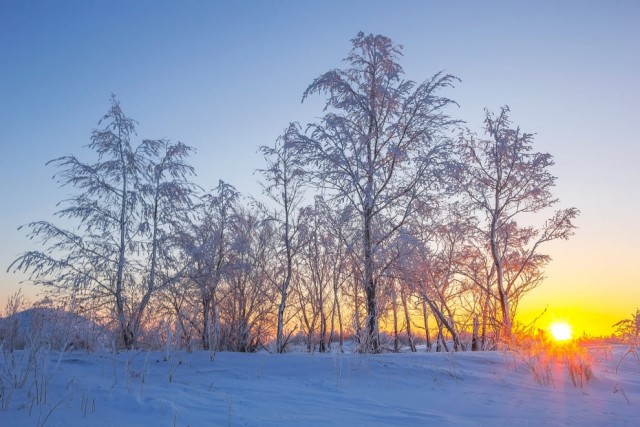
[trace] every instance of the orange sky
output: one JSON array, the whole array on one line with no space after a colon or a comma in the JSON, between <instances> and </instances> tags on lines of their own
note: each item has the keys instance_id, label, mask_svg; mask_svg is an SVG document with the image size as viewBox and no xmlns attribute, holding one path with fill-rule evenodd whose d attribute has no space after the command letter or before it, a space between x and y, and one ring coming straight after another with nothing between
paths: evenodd
<instances>
[{"instance_id":1,"label":"orange sky","mask_svg":"<svg viewBox=\"0 0 640 427\"><path fill-rule=\"evenodd\" d=\"M584 333L594 336L608 336L613 332L612 325L620 320L631 316L640 306L640 280L638 269L633 267L637 261L636 252L632 251L619 241L625 238L619 235L606 245L590 232L590 225L588 223L580 228L570 242L555 242L546 249L554 258L546 270L546 278L542 285L526 296L520 306L521 320L525 322L536 317L547 307L547 311L538 322L541 328L546 328L550 322L557 320L565 320L573 326L574 335L579 336Z\"/></svg>"}]
</instances>

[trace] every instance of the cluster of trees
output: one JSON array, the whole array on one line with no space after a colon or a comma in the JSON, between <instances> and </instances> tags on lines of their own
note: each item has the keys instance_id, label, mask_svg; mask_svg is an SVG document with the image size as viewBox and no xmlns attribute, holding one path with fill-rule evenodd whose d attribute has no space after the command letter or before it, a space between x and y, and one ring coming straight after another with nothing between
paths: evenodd
<instances>
[{"instance_id":1,"label":"cluster of trees","mask_svg":"<svg viewBox=\"0 0 640 427\"><path fill-rule=\"evenodd\" d=\"M507 106L496 114L486 111L484 133L478 136L450 117L447 109L456 102L441 94L458 80L452 75L439 73L420 83L403 79L400 47L384 36L359 33L342 69L332 70L316 78L302 96L326 96L325 116L303 129L297 122L289 125L273 146L264 146L263 200L244 197L231 185L222 181L208 193L192 182L194 172L187 160L194 150L178 141L144 140L134 148L135 122L124 115L115 97L88 146L97 156L95 163L84 163L72 156L53 160L60 182L77 190L56 214L72 226L64 229L44 220L27 225L31 237L42 240L44 249L23 253L9 269L28 272L32 281L45 286L79 312L100 314L116 334L121 347L132 347L157 331L167 331L184 346L249 352L269 343L275 352L284 352L294 336L303 339L309 349L327 350L334 342L341 346L346 335L356 337L360 351L377 352L389 346L397 350L402 335L414 351L418 335L440 348L481 349L512 338L516 309L523 295L541 282L549 257L539 252L544 242L571 237L576 208L557 210L540 227L524 226L516 221L533 213L545 213L559 201L550 193L557 179L550 173L551 155L533 151L533 137L510 124ZM391 339L381 340L381 323Z\"/></svg>"}]
</instances>

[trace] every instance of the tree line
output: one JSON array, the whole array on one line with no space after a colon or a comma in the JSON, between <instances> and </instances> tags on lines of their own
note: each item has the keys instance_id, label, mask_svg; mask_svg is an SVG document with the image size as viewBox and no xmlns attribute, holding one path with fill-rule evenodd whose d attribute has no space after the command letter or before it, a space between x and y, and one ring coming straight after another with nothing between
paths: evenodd
<instances>
[{"instance_id":1,"label":"tree line","mask_svg":"<svg viewBox=\"0 0 640 427\"><path fill-rule=\"evenodd\" d=\"M166 331L185 348L252 351L267 345L274 352L285 352L293 339L304 342L309 350L327 351L332 344L342 347L346 336L354 337L361 352L375 352L399 349L401 336L415 352L417 337L426 339L427 349L486 349L513 338L518 304L526 293L541 283L549 257L539 251L546 242L572 236L577 208L552 210L559 201L552 193L557 178L551 174L552 155L533 150L534 137L510 123L508 106L494 113L487 110L481 134L464 128L464 123L449 116L455 101L444 95L459 79L440 72L420 82L406 80L400 62L402 48L385 36L357 34L341 69L331 70L316 78L302 95L325 97L324 116L304 126L292 121L273 145L259 147L264 159L261 199L242 196L231 184L221 181L208 192L193 183L195 172L188 161L195 150L179 141L145 139L135 146L135 121L124 114L115 96L87 146L97 157L92 164L70 155L52 160L59 184L73 188L75 196L63 201L55 215L70 227L60 227L47 220L26 224L29 237L40 242L41 248L21 254L8 269L28 273L31 280L76 312L100 316L124 349L139 345L155 332ZM533 214L551 216L539 227L518 223Z\"/></svg>"}]
</instances>

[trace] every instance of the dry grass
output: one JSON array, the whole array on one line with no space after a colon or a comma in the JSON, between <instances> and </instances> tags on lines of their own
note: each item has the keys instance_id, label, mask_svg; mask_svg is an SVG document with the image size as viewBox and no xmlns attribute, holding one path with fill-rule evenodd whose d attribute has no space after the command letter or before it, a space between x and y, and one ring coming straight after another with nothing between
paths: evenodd
<instances>
[{"instance_id":1,"label":"dry grass","mask_svg":"<svg viewBox=\"0 0 640 427\"><path fill-rule=\"evenodd\" d=\"M546 386L551 385L555 386L553 374L555 366L566 367L567 374L574 387L584 388L594 376L592 368L593 360L587 349L574 340L559 342L550 339L545 332L540 330L534 334L519 334L509 347L509 351L513 352L530 370L536 383Z\"/></svg>"}]
</instances>

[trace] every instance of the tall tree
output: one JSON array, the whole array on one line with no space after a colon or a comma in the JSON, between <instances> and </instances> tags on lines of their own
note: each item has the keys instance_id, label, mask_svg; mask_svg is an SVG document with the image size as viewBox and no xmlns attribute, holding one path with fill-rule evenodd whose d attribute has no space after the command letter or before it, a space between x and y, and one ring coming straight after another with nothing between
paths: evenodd
<instances>
[{"instance_id":1,"label":"tall tree","mask_svg":"<svg viewBox=\"0 0 640 427\"><path fill-rule=\"evenodd\" d=\"M516 219L525 214L538 213L555 205L558 201L551 192L557 179L548 170L553 164L552 155L532 151L533 135L512 127L508 117L509 107L503 107L497 116L486 110L484 126L485 140L468 131L460 137L458 144L461 161L457 176L459 188L472 208L478 212L479 218L486 218L481 227L482 234L491 254L492 268L489 274L495 279L495 285L484 290L499 302L503 339L512 339L512 317L511 300L514 295L532 284L527 278L536 281L540 276L535 272L550 259L546 256L539 254L539 248L543 243L557 239L568 239L574 232L575 227L572 222L580 214L576 208L558 210L539 228L518 226Z\"/></svg>"},{"instance_id":2,"label":"tall tree","mask_svg":"<svg viewBox=\"0 0 640 427\"><path fill-rule=\"evenodd\" d=\"M266 169L260 170L267 181L263 185L264 192L276 206L271 218L276 222L280 250L276 251L284 260L285 267L281 274L278 274L280 300L277 311L276 346L276 351L282 354L285 350L287 341L284 335L284 317L290 285L293 275L294 258L300 246L298 237L301 225L298 213L300 203L303 196L302 185L303 167L300 157L296 155L293 143L298 130L296 125L291 124L273 147L261 146L260 150L264 157L267 165Z\"/></svg>"},{"instance_id":3,"label":"tall tree","mask_svg":"<svg viewBox=\"0 0 640 427\"><path fill-rule=\"evenodd\" d=\"M327 112L320 122L309 124L308 136L300 137L301 147L309 164L315 166L309 175L311 181L352 205L358 212L362 237L362 280L366 297L367 319L366 324L367 334L362 351L379 352L378 315L376 304L376 287L381 273L377 258L379 249L402 225L411 212L416 200L429 184L426 179L440 162L444 153L444 145L438 134L452 122L444 109L454 101L437 95L441 89L451 86L457 79L451 75L438 73L420 84L402 78L403 71L398 61L401 55L401 47L382 35L366 35L361 32L352 41L352 50L345 60L347 67L330 71L316 78L304 93L303 100L315 93L328 94L325 108Z\"/></svg>"},{"instance_id":4,"label":"tall tree","mask_svg":"<svg viewBox=\"0 0 640 427\"><path fill-rule=\"evenodd\" d=\"M142 297L137 309L133 314L133 327L136 334L140 327L143 314L153 294L183 275L186 269L178 267L177 258L179 243L177 237L188 222L188 216L193 205L193 198L197 187L188 179L195 174L194 168L185 161L194 150L183 143L161 139L159 140L144 140L140 151L144 155L139 188L142 204L140 229L143 234L144 250L147 255L147 264L141 290Z\"/></svg>"},{"instance_id":5,"label":"tall tree","mask_svg":"<svg viewBox=\"0 0 640 427\"><path fill-rule=\"evenodd\" d=\"M112 96L110 109L100 122L104 127L93 131L88 148L97 154L99 160L92 164L82 162L74 156L64 156L48 162L61 169L55 176L62 186L73 186L81 192L65 201L66 207L56 212L56 216L79 222L76 229L66 230L46 221L39 221L28 224L31 238L40 238L47 247L44 251L30 251L21 255L11 266L15 270L30 271L32 280L36 283L54 287L66 294L82 295L88 293L90 298L111 298L123 345L127 347L133 344L134 335L126 307L125 288L134 278L133 263L129 263L129 249L135 247L134 237L137 230L139 198L135 188L140 169L137 152L132 149L129 138L135 133L135 121L125 116L116 98Z\"/></svg>"},{"instance_id":6,"label":"tall tree","mask_svg":"<svg viewBox=\"0 0 640 427\"><path fill-rule=\"evenodd\" d=\"M134 149L131 142L136 122L124 114L116 97L112 96L110 109L98 124L102 127L92 131L90 144L86 146L97 155L96 163L84 163L74 156L61 157L48 162L60 169L54 176L62 186L72 186L78 193L61 203L65 206L54 215L74 225L72 229L65 229L47 221L39 221L28 224L30 238L40 239L45 249L21 254L8 269L29 272L32 282L55 289L57 296L71 296L82 306L86 300L111 312L117 325L120 344L128 348L135 344L145 310L157 287L158 262L167 260L170 249L167 241L180 207L185 205L191 185L186 179L193 170L183 162L190 150L184 144L145 140Z\"/></svg>"}]
</instances>

